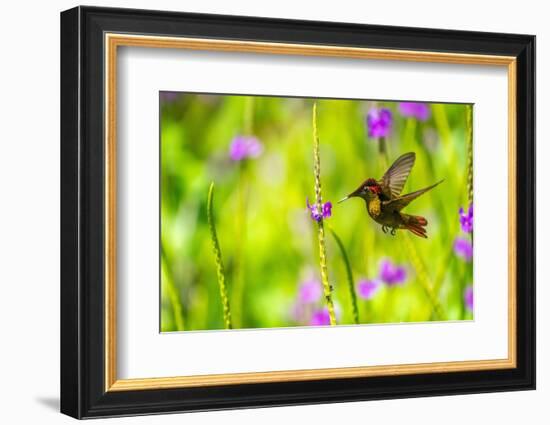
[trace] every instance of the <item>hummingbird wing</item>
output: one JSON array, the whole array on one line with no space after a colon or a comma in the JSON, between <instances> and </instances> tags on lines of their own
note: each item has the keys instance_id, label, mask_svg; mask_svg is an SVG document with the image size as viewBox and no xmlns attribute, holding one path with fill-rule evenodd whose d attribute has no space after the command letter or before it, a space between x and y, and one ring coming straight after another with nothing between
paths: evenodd
<instances>
[{"instance_id":1,"label":"hummingbird wing","mask_svg":"<svg viewBox=\"0 0 550 425\"><path fill-rule=\"evenodd\" d=\"M416 156L414 152L410 152L402 155L391 165L382 178L380 183L382 187L383 194L389 199L397 198L401 193L412 168L414 165Z\"/></svg>"},{"instance_id":2,"label":"hummingbird wing","mask_svg":"<svg viewBox=\"0 0 550 425\"><path fill-rule=\"evenodd\" d=\"M430 186L393 199L384 202L383 204L387 210L400 211L412 201L428 191L432 189L444 181L444 179Z\"/></svg>"}]
</instances>

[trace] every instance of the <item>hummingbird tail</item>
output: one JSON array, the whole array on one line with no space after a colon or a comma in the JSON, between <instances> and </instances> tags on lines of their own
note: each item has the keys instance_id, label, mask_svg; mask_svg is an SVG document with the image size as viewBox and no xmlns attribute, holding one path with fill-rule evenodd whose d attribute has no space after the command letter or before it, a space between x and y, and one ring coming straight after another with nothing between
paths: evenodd
<instances>
[{"instance_id":1,"label":"hummingbird tail","mask_svg":"<svg viewBox=\"0 0 550 425\"><path fill-rule=\"evenodd\" d=\"M428 222L427 222L426 218L425 218L421 216L415 216L409 215L409 223L412 224L419 225L424 227L427 226Z\"/></svg>"},{"instance_id":2,"label":"hummingbird tail","mask_svg":"<svg viewBox=\"0 0 550 425\"><path fill-rule=\"evenodd\" d=\"M424 217L418 216L409 215L405 215L405 222L406 220L405 228L417 236L424 238L427 238L426 227L428 223Z\"/></svg>"}]
</instances>

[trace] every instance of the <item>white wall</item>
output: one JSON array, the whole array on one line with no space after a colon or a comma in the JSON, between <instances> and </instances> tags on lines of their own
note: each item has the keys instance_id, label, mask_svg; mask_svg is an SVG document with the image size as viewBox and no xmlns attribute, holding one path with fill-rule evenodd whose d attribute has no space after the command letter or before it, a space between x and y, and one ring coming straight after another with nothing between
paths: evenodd
<instances>
[{"instance_id":1,"label":"white wall","mask_svg":"<svg viewBox=\"0 0 550 425\"><path fill-rule=\"evenodd\" d=\"M0 421L7 424L28 423L69 423L70 419L57 413L59 337L58 331L59 289L59 12L78 4L70 1L56 0L47 2L4 2L0 21L1 40L0 81L0 276ZM538 217L545 220L550 212L545 184L550 184L550 169L540 162L550 154L550 133L546 123L550 108L544 96L549 94L550 62L550 33L545 2L526 0L521 2L456 0L448 2L399 0L374 2L347 0L334 2L279 0L270 2L249 0L125 1L98 1L96 5L337 21L537 34L538 115L541 125L538 134ZM163 423L214 424L300 423L332 424L349 419L356 423L458 424L487 422L509 424L527 420L533 423L548 423L550 416L547 405L550 398L550 295L543 261L550 256L550 250L543 241L550 238L549 225L538 220L538 390L534 392L507 393L295 407L135 418L114 420L108 423Z\"/></svg>"}]
</instances>

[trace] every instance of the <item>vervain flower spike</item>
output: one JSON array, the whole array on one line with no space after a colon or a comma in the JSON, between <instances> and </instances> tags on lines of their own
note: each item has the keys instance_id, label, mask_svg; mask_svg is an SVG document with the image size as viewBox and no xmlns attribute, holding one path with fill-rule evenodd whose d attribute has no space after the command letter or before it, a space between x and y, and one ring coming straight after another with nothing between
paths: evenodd
<instances>
[{"instance_id":1,"label":"vervain flower spike","mask_svg":"<svg viewBox=\"0 0 550 425\"><path fill-rule=\"evenodd\" d=\"M231 313L225 280L225 271L216 230L213 208L214 182L212 182L209 189L207 205L207 214L213 250L215 259L218 283L223 307L224 323L226 329L232 329Z\"/></svg>"},{"instance_id":2,"label":"vervain flower spike","mask_svg":"<svg viewBox=\"0 0 550 425\"><path fill-rule=\"evenodd\" d=\"M323 217L323 211L320 210L320 206L323 205L321 187L321 177L319 143L317 128L317 106L314 102L313 109L313 133L314 155L314 166L315 188L316 201L315 204L317 211L317 217L320 215L319 219L317 220L319 249L321 276L323 287L324 295L326 302L330 321L330 325L336 325L336 319L332 295L332 289L328 279L328 273L326 253L326 247Z\"/></svg>"}]
</instances>

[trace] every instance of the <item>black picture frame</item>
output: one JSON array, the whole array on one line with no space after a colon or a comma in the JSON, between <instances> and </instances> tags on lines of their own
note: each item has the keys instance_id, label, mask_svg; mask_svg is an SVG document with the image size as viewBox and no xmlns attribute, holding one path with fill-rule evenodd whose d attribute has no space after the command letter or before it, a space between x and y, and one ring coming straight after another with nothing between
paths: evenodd
<instances>
[{"instance_id":1,"label":"black picture frame","mask_svg":"<svg viewBox=\"0 0 550 425\"><path fill-rule=\"evenodd\" d=\"M535 37L530 35L505 34L290 20L92 7L77 7L61 13L61 413L80 418L305 404L535 389ZM517 312L517 367L512 369L288 382L111 392L105 392L104 291L104 144L104 36L106 32L130 33L287 43L513 56L517 58Z\"/></svg>"}]
</instances>

